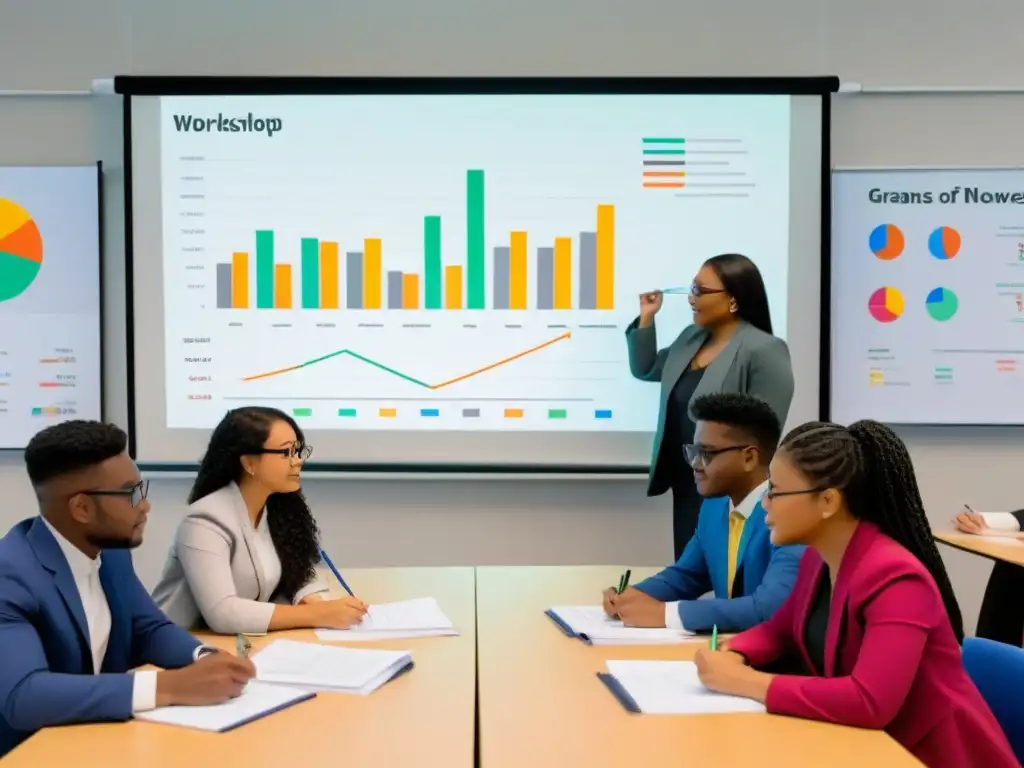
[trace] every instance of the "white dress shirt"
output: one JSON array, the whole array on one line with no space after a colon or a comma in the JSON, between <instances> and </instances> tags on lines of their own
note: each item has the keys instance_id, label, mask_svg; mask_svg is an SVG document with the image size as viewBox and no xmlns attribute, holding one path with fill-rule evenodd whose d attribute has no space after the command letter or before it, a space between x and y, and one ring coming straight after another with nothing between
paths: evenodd
<instances>
[{"instance_id":1,"label":"white dress shirt","mask_svg":"<svg viewBox=\"0 0 1024 768\"><path fill-rule=\"evenodd\" d=\"M987 527L997 531L1008 532L1018 532L1022 529L1017 519L1012 513L1006 512L983 512L981 515Z\"/></svg>"},{"instance_id":2,"label":"white dress shirt","mask_svg":"<svg viewBox=\"0 0 1024 768\"><path fill-rule=\"evenodd\" d=\"M767 490L768 484L767 479L750 492L738 505L734 505L730 498L730 513L737 512L745 519L749 519L750 515L761 500ZM679 601L665 603L665 627L674 629L685 630L679 612Z\"/></svg>"},{"instance_id":3,"label":"white dress shirt","mask_svg":"<svg viewBox=\"0 0 1024 768\"><path fill-rule=\"evenodd\" d=\"M101 556L92 559L61 535L45 518L41 518L57 542L67 562L80 596L86 619L92 657L94 673L99 674L105 657L112 625L112 618L108 602L99 579ZM157 694L157 671L134 671L133 682L132 709L133 713L155 709ZM214 649L199 645L193 655L194 659Z\"/></svg>"}]
</instances>

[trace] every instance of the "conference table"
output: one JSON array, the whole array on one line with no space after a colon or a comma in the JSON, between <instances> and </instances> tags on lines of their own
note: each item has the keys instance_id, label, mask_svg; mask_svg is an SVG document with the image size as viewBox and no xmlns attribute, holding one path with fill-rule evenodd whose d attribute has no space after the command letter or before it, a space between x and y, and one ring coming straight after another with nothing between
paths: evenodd
<instances>
[{"instance_id":1,"label":"conference table","mask_svg":"<svg viewBox=\"0 0 1024 768\"><path fill-rule=\"evenodd\" d=\"M588 646L563 634L543 612L551 606L596 604L603 588L616 584L625 566L588 566L580 567L478 567L477 580L479 748L482 768L564 768L568 766L678 766L784 765L790 768L862 768L865 764L893 768L922 765L885 733L764 714L654 716L629 714L596 677L609 659L689 659L706 640L672 646ZM633 583L652 573L654 569L632 568Z\"/></svg>"},{"instance_id":2,"label":"conference table","mask_svg":"<svg viewBox=\"0 0 1024 768\"><path fill-rule=\"evenodd\" d=\"M411 650L416 667L369 695L325 694L230 732L217 734L140 721L43 729L3 759L4 768L56 766L145 766L149 768L194 768L239 766L246 768L335 765L389 767L429 766L469 768L474 764L475 724L475 621L474 568L448 568L346 569L345 578L359 597L369 602L385 602L433 595L459 631L460 636L348 644L352 646ZM285 638L317 642L313 631L274 632L273 638L251 637L254 652L272 639ZM234 652L234 637L198 635L204 641Z\"/></svg>"},{"instance_id":3,"label":"conference table","mask_svg":"<svg viewBox=\"0 0 1024 768\"><path fill-rule=\"evenodd\" d=\"M955 531L944 530L932 532L936 540L953 548L993 560L997 560L1024 567L1024 537L1018 536L982 536Z\"/></svg>"}]
</instances>

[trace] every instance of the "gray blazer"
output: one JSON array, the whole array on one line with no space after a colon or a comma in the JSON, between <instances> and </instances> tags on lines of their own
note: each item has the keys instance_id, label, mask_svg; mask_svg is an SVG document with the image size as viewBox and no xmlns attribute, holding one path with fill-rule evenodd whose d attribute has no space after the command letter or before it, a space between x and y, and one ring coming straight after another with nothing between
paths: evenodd
<instances>
[{"instance_id":1,"label":"gray blazer","mask_svg":"<svg viewBox=\"0 0 1024 768\"><path fill-rule=\"evenodd\" d=\"M276 550L268 544L262 544L260 535L253 527L239 489L233 483L191 504L188 514L179 525L159 583L153 594L154 600L169 618L180 626L190 629L204 624L214 632L225 634L246 633L266 633L278 599L271 600L280 579L268 577L268 571L279 574ZM294 598L295 603L314 593L327 591L327 586L317 577L297 592Z\"/></svg>"},{"instance_id":2,"label":"gray blazer","mask_svg":"<svg viewBox=\"0 0 1024 768\"><path fill-rule=\"evenodd\" d=\"M780 423L785 424L794 392L794 379L788 346L786 342L745 323L708 367L694 394L694 398L710 393L733 392L754 395L766 401L779 417ZM639 329L637 319L626 330L630 370L633 376L641 380L661 383L659 418L652 451L651 472L652 481L663 437L668 403L672 391L698 351L708 338L708 332L696 325L690 325L666 348L658 349L655 325Z\"/></svg>"}]
</instances>

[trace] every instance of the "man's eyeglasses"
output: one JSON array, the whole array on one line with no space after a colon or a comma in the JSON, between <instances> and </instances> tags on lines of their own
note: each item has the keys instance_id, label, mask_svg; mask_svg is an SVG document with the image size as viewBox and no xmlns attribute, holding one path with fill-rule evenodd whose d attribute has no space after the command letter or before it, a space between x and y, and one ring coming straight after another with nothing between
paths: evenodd
<instances>
[{"instance_id":1,"label":"man's eyeglasses","mask_svg":"<svg viewBox=\"0 0 1024 768\"><path fill-rule=\"evenodd\" d=\"M312 455L313 449L311 445L300 445L296 444L285 448L276 448L278 449L264 448L258 452L264 454L272 454L284 456L291 460L297 459L305 461Z\"/></svg>"},{"instance_id":2,"label":"man's eyeglasses","mask_svg":"<svg viewBox=\"0 0 1024 768\"><path fill-rule=\"evenodd\" d=\"M706 467L713 461L715 457L721 454L734 451L742 451L752 446L740 445L728 446L720 448L710 448L698 445L688 444L682 447L688 464L695 469Z\"/></svg>"},{"instance_id":3,"label":"man's eyeglasses","mask_svg":"<svg viewBox=\"0 0 1024 768\"><path fill-rule=\"evenodd\" d=\"M132 506L137 507L148 495L149 483L149 479L144 479L129 488L117 489L97 489L81 491L81 494L89 496L119 496L128 497Z\"/></svg>"}]
</instances>

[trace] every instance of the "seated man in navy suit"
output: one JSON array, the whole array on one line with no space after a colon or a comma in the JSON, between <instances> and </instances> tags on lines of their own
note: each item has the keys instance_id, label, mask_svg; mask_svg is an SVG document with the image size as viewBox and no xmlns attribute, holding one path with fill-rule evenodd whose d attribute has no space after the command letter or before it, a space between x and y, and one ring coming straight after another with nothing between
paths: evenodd
<instances>
[{"instance_id":1,"label":"seated man in navy suit","mask_svg":"<svg viewBox=\"0 0 1024 768\"><path fill-rule=\"evenodd\" d=\"M804 546L773 547L761 500L767 486L769 464L781 437L781 424L769 404L752 396L720 392L699 397L690 406L696 425L694 444L685 447L688 463L692 466L698 491L705 499L700 509L696 531L676 563L618 595L614 588L604 591L604 610L630 626L677 628L696 633L712 631L739 632L766 621L783 603L793 588ZM714 599L698 599L713 590Z\"/></svg>"},{"instance_id":2,"label":"seated man in navy suit","mask_svg":"<svg viewBox=\"0 0 1024 768\"><path fill-rule=\"evenodd\" d=\"M73 421L46 428L32 439L24 452L28 473L39 502L41 515L20 522L0 542L0 758L41 727L75 723L128 720L133 713L167 705L210 705L238 696L255 671L251 663L207 647L163 616L135 574L129 550L140 545L149 508L147 483L126 451L126 434L117 427L96 422ZM148 664L168 670L131 672L133 668Z\"/></svg>"}]
</instances>

